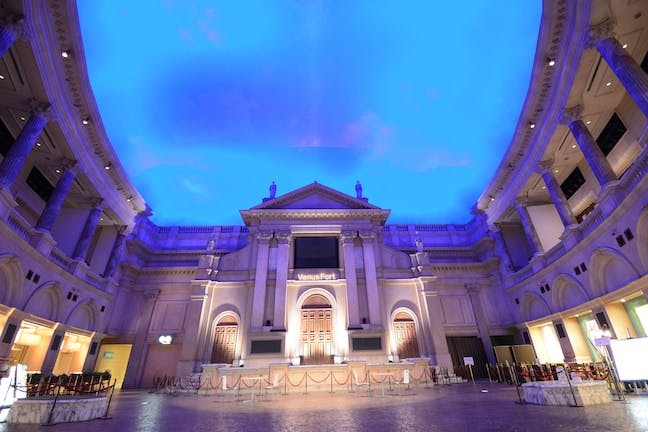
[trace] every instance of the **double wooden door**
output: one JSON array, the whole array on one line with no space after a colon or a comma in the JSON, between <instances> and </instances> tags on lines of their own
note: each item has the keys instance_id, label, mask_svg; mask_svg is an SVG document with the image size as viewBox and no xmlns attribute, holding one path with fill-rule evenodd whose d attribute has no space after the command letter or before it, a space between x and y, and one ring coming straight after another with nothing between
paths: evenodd
<instances>
[{"instance_id":1,"label":"double wooden door","mask_svg":"<svg viewBox=\"0 0 648 432\"><path fill-rule=\"evenodd\" d=\"M332 308L304 308L301 312L301 351L303 358L304 364L327 364L332 363L333 347L332 316Z\"/></svg>"},{"instance_id":2,"label":"double wooden door","mask_svg":"<svg viewBox=\"0 0 648 432\"><path fill-rule=\"evenodd\" d=\"M238 324L218 324L215 329L214 342L211 359L211 363L221 363L232 364L234 360L238 330Z\"/></svg>"},{"instance_id":3,"label":"double wooden door","mask_svg":"<svg viewBox=\"0 0 648 432\"><path fill-rule=\"evenodd\" d=\"M419 351L415 325L414 321L396 321L393 323L396 338L398 355L400 359L411 358L415 358L419 357Z\"/></svg>"}]
</instances>

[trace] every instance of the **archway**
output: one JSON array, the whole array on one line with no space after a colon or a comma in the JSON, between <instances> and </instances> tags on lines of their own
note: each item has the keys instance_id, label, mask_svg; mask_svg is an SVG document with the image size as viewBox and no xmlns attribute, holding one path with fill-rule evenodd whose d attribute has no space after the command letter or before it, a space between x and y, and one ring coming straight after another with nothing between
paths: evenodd
<instances>
[{"instance_id":1,"label":"archway","mask_svg":"<svg viewBox=\"0 0 648 432\"><path fill-rule=\"evenodd\" d=\"M397 350L397 353L400 359L411 358L416 358L420 356L415 322L411 315L403 310L395 314L393 321L393 326Z\"/></svg>"},{"instance_id":2,"label":"archway","mask_svg":"<svg viewBox=\"0 0 648 432\"><path fill-rule=\"evenodd\" d=\"M214 340L211 358L211 363L217 363L232 364L235 358L238 333L238 322L235 316L226 313L217 323L214 330Z\"/></svg>"},{"instance_id":3,"label":"archway","mask_svg":"<svg viewBox=\"0 0 648 432\"><path fill-rule=\"evenodd\" d=\"M333 309L330 302L324 295L318 294L312 294L303 302L300 313L301 317L300 330L301 328L300 341L300 350L303 364L329 364L333 363L334 346L333 339Z\"/></svg>"}]
</instances>

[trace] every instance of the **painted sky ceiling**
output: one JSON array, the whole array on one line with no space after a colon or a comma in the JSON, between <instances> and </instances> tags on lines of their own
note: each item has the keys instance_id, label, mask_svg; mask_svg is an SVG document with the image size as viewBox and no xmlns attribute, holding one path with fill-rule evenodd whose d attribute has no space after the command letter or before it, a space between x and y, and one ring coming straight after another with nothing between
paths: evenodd
<instances>
[{"instance_id":1,"label":"painted sky ceiling","mask_svg":"<svg viewBox=\"0 0 648 432\"><path fill-rule=\"evenodd\" d=\"M106 131L132 181L154 212L153 221L160 225L242 224L238 210L258 205L273 180L277 183L277 196L315 181L355 196L354 184L359 180L370 203L392 210L388 223L464 223L471 219L470 210L491 178L511 140L528 88L540 21L541 3L515 0L447 2L368 0L105 1L77 0L89 75Z\"/></svg>"}]
</instances>

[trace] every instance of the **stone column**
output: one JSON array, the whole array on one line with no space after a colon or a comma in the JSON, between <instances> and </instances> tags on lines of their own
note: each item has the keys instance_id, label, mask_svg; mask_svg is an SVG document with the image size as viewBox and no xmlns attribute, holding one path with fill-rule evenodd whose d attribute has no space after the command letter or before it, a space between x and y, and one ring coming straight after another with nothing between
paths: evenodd
<instances>
[{"instance_id":1,"label":"stone column","mask_svg":"<svg viewBox=\"0 0 648 432\"><path fill-rule=\"evenodd\" d=\"M49 105L40 107L33 111L16 140L10 148L7 154L0 163L0 188L9 188L15 181L21 169L24 165L30 152L48 121L48 115Z\"/></svg>"},{"instance_id":2,"label":"stone column","mask_svg":"<svg viewBox=\"0 0 648 432\"><path fill-rule=\"evenodd\" d=\"M0 19L0 57L3 57L15 40L20 36L23 31L23 17L11 14Z\"/></svg>"},{"instance_id":3,"label":"stone column","mask_svg":"<svg viewBox=\"0 0 648 432\"><path fill-rule=\"evenodd\" d=\"M565 111L563 117L582 152L585 158L601 187L613 181L617 180L617 177L608 161L596 142L596 141L580 117L582 110L582 106L576 106Z\"/></svg>"},{"instance_id":4,"label":"stone column","mask_svg":"<svg viewBox=\"0 0 648 432\"><path fill-rule=\"evenodd\" d=\"M617 77L644 115L648 118L648 76L630 54L619 42L612 34L609 27L604 26L600 26L591 30L592 38L591 42L595 43L598 51Z\"/></svg>"},{"instance_id":5,"label":"stone column","mask_svg":"<svg viewBox=\"0 0 648 432\"><path fill-rule=\"evenodd\" d=\"M501 259L504 273L510 273L513 269L512 262L501 231L497 225L493 224L489 229L492 234L493 238L495 242L495 250L496 256Z\"/></svg>"},{"instance_id":6,"label":"stone column","mask_svg":"<svg viewBox=\"0 0 648 432\"><path fill-rule=\"evenodd\" d=\"M129 388L135 388L139 386L141 382L144 365L148 349L148 333L156 300L161 290L155 289L143 291L144 304L140 310L138 324L124 380L124 387Z\"/></svg>"},{"instance_id":7,"label":"stone column","mask_svg":"<svg viewBox=\"0 0 648 432\"><path fill-rule=\"evenodd\" d=\"M362 327L360 325L359 312L357 279L355 255L355 247L356 231L343 231L340 236L343 245L344 263L344 272L346 281L347 297L347 319L348 329L358 329Z\"/></svg>"},{"instance_id":8,"label":"stone column","mask_svg":"<svg viewBox=\"0 0 648 432\"><path fill-rule=\"evenodd\" d=\"M17 309L13 309L9 314L6 321L2 331L0 342L0 357L9 357L12 347L15 342L16 337L21 326L23 321L24 316L23 312ZM16 327L11 335L7 334L8 328L10 324Z\"/></svg>"},{"instance_id":9,"label":"stone column","mask_svg":"<svg viewBox=\"0 0 648 432\"><path fill-rule=\"evenodd\" d=\"M429 289L428 283L426 283L423 294L428 306L430 321L430 328L434 353L434 361L436 365L448 367L452 369L453 365L447 342L442 319L443 315L443 311L437 291Z\"/></svg>"},{"instance_id":10,"label":"stone column","mask_svg":"<svg viewBox=\"0 0 648 432\"><path fill-rule=\"evenodd\" d=\"M543 248L536 231L527 209L526 203L526 199L520 198L515 199L515 206L521 221L523 229L528 240L528 242L532 249L533 255L536 255L543 252Z\"/></svg>"},{"instance_id":11,"label":"stone column","mask_svg":"<svg viewBox=\"0 0 648 432\"><path fill-rule=\"evenodd\" d=\"M112 277L116 270L119 264L123 250L124 243L127 236L126 230L126 226L120 227L114 242L112 250L103 275L106 278Z\"/></svg>"},{"instance_id":12,"label":"stone column","mask_svg":"<svg viewBox=\"0 0 648 432\"><path fill-rule=\"evenodd\" d=\"M552 172L552 168L553 160L547 160L541 162L538 166L542 177L546 185L548 191L561 220L565 227L567 228L573 225L577 225L578 223L570 208L567 200Z\"/></svg>"},{"instance_id":13,"label":"stone column","mask_svg":"<svg viewBox=\"0 0 648 432\"><path fill-rule=\"evenodd\" d=\"M66 163L67 166L58 181L53 192L39 218L36 225L36 229L40 231L50 232L59 214L65 199L72 185L76 172L76 161Z\"/></svg>"},{"instance_id":14,"label":"stone column","mask_svg":"<svg viewBox=\"0 0 648 432\"><path fill-rule=\"evenodd\" d=\"M183 331L181 352L176 371L176 376L180 377L187 376L195 372L198 360L203 360L197 358L199 337L202 329L208 325L202 323L205 313L207 293L209 281L198 281L192 285L191 301L187 310L185 324Z\"/></svg>"},{"instance_id":15,"label":"stone column","mask_svg":"<svg viewBox=\"0 0 648 432\"><path fill-rule=\"evenodd\" d=\"M256 234L257 250L256 270L253 295L250 327L255 330L260 331L264 324L265 303L269 249L269 243L272 237L272 233L264 231Z\"/></svg>"},{"instance_id":16,"label":"stone column","mask_svg":"<svg viewBox=\"0 0 648 432\"><path fill-rule=\"evenodd\" d=\"M374 246L376 235L370 231L364 231L359 234L362 240L365 274L369 315L369 321L372 326L380 326L382 323L380 311L380 304L379 293L377 284L376 265L375 259Z\"/></svg>"},{"instance_id":17,"label":"stone column","mask_svg":"<svg viewBox=\"0 0 648 432\"><path fill-rule=\"evenodd\" d=\"M92 202L92 208L86 220L86 222L80 237L76 245L73 255L73 259L82 261L84 261L92 238L96 230L97 225L103 209L102 204L103 200L99 199Z\"/></svg>"},{"instance_id":18,"label":"stone column","mask_svg":"<svg viewBox=\"0 0 648 432\"><path fill-rule=\"evenodd\" d=\"M47 346L47 350L40 368L41 372L45 375L49 375L53 373L53 370L57 360L62 348L65 336L67 329L67 327L57 324ZM52 346L55 337L60 337L60 343L58 344L58 348L54 350Z\"/></svg>"},{"instance_id":19,"label":"stone column","mask_svg":"<svg viewBox=\"0 0 648 432\"><path fill-rule=\"evenodd\" d=\"M489 363L496 363L493 346L490 337L488 322L483 307L480 296L481 288L479 284L465 284L465 287L470 299L475 318L476 323L478 330L479 336L482 342Z\"/></svg>"},{"instance_id":20,"label":"stone column","mask_svg":"<svg viewBox=\"0 0 648 432\"><path fill-rule=\"evenodd\" d=\"M289 253L291 239L291 235L289 231L281 231L274 234L278 241L275 294L273 320L273 330L278 331L284 331L286 328L286 288L288 275Z\"/></svg>"},{"instance_id":21,"label":"stone column","mask_svg":"<svg viewBox=\"0 0 648 432\"><path fill-rule=\"evenodd\" d=\"M558 319L553 321L552 322L560 345L562 350L565 362L573 362L577 359L574 350L574 349L568 336L567 326L563 319ZM562 328L563 334L562 338L558 330L561 326Z\"/></svg>"}]
</instances>

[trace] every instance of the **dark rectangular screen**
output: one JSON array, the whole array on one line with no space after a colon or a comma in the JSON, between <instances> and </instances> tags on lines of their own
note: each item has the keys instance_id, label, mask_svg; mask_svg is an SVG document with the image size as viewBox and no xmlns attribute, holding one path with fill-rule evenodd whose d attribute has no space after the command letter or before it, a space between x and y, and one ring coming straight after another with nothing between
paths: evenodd
<instances>
[{"instance_id":1,"label":"dark rectangular screen","mask_svg":"<svg viewBox=\"0 0 648 432\"><path fill-rule=\"evenodd\" d=\"M382 344L381 337L364 337L362 338L352 338L352 350L356 351L382 350Z\"/></svg>"},{"instance_id":2,"label":"dark rectangular screen","mask_svg":"<svg viewBox=\"0 0 648 432\"><path fill-rule=\"evenodd\" d=\"M339 268L338 247L338 241L337 237L295 237L294 259L294 268Z\"/></svg>"},{"instance_id":3,"label":"dark rectangular screen","mask_svg":"<svg viewBox=\"0 0 648 432\"><path fill-rule=\"evenodd\" d=\"M253 340L251 343L251 354L278 353L281 353L281 342L280 338L275 340Z\"/></svg>"}]
</instances>

